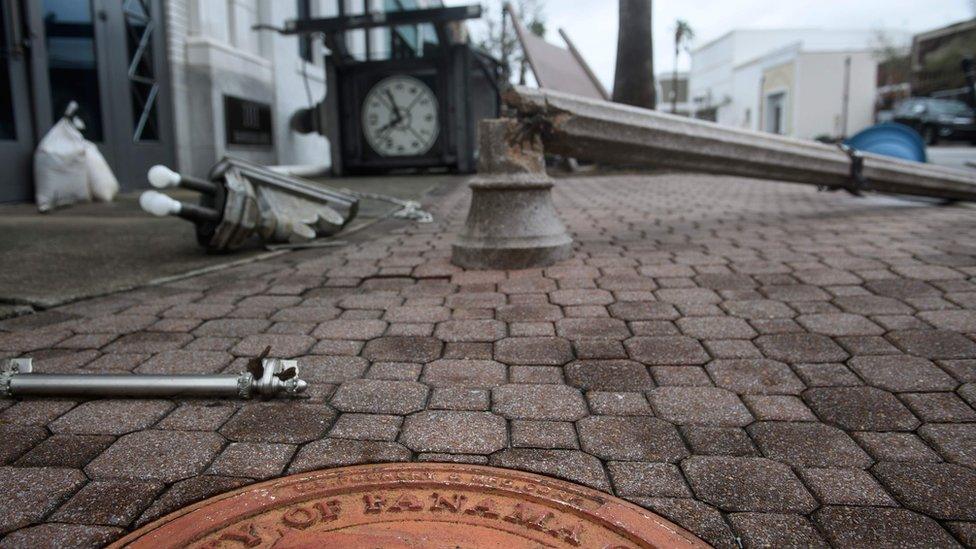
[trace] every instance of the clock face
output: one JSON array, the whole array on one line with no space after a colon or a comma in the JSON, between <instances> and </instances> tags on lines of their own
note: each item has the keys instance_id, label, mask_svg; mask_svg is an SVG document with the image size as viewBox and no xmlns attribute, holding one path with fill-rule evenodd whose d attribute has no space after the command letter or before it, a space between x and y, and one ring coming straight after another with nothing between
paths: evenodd
<instances>
[{"instance_id":1,"label":"clock face","mask_svg":"<svg viewBox=\"0 0 976 549\"><path fill-rule=\"evenodd\" d=\"M439 131L438 106L436 97L429 87L418 79L408 76L399 75L386 78L377 83L367 94L362 107L362 125L365 137L370 146L381 156L414 156L424 154L430 150L437 138Z\"/></svg>"}]
</instances>

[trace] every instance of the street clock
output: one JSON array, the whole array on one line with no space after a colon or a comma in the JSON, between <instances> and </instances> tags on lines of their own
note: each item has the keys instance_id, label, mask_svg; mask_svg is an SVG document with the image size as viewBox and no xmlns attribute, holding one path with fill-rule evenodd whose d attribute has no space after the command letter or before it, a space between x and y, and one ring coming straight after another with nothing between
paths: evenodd
<instances>
[{"instance_id":1,"label":"street clock","mask_svg":"<svg viewBox=\"0 0 976 549\"><path fill-rule=\"evenodd\" d=\"M315 110L297 112L292 127L318 131L329 138L333 174L338 175L413 170L446 170L465 173L474 171L476 166L476 128L479 120L499 115L499 86L503 79L500 64L487 54L470 45L462 26L465 19L481 17L480 5L386 12L322 19L301 19L288 22L282 32L289 34L322 34L331 53L326 59L327 95ZM358 52L354 57L346 48L348 33L364 31L371 37L367 45L376 51ZM376 35L372 29L379 28L387 31ZM381 34L389 39L373 39Z\"/></svg>"}]
</instances>

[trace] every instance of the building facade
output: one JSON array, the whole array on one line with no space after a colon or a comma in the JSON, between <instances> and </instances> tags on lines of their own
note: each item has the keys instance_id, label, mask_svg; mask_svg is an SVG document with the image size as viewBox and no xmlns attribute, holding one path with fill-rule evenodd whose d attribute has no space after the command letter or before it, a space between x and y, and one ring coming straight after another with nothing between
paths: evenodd
<instances>
[{"instance_id":1,"label":"building facade","mask_svg":"<svg viewBox=\"0 0 976 549\"><path fill-rule=\"evenodd\" d=\"M680 70L676 77L674 72L660 73L655 79L657 103L656 110L669 113L673 112L682 116L690 116L693 107L689 101L688 73Z\"/></svg>"},{"instance_id":2,"label":"building facade","mask_svg":"<svg viewBox=\"0 0 976 549\"><path fill-rule=\"evenodd\" d=\"M0 202L25 201L33 197L31 160L34 148L72 100L79 104L87 139L96 143L117 175L124 191L146 187L145 170L157 163L170 165L184 173L202 176L219 157L233 155L264 164L330 164L328 141L316 133L304 134L291 129L291 114L320 101L326 93L322 41L311 37L284 36L269 30L252 30L257 23L281 28L285 21L299 17L326 17L441 5L439 0L9 0L0 5L0 161L8 166L8 176L0 181ZM349 51L364 58L409 54L410 47L420 42L424 28L349 32L346 37Z\"/></svg>"},{"instance_id":3,"label":"building facade","mask_svg":"<svg viewBox=\"0 0 976 549\"><path fill-rule=\"evenodd\" d=\"M851 134L873 123L877 67L875 52L876 31L837 31L794 29L790 30L736 30L693 51L689 83L692 106L696 117L732 126L805 138L828 137L833 138ZM887 32L888 39L906 43L910 38L907 33Z\"/></svg>"}]
</instances>

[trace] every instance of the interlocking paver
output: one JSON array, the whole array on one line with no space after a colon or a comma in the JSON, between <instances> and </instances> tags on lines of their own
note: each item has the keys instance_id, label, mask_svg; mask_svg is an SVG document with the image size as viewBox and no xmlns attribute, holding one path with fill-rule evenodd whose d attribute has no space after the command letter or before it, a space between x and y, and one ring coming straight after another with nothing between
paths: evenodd
<instances>
[{"instance_id":1,"label":"interlocking paver","mask_svg":"<svg viewBox=\"0 0 976 549\"><path fill-rule=\"evenodd\" d=\"M909 431L916 428L919 422L911 412L891 393L872 387L831 387L810 389L802 394L804 400L818 416L824 422L836 425L846 430L901 431Z\"/></svg>"},{"instance_id":2,"label":"interlocking paver","mask_svg":"<svg viewBox=\"0 0 976 549\"><path fill-rule=\"evenodd\" d=\"M801 476L806 485L823 504L828 505L889 506L897 506L897 502L891 497L871 474L861 469L827 468L798 469Z\"/></svg>"},{"instance_id":3,"label":"interlocking paver","mask_svg":"<svg viewBox=\"0 0 976 549\"><path fill-rule=\"evenodd\" d=\"M507 422L500 416L487 412L455 411L425 411L406 417L399 441L416 452L435 452L469 454L489 454L508 446Z\"/></svg>"},{"instance_id":4,"label":"interlocking paver","mask_svg":"<svg viewBox=\"0 0 976 549\"><path fill-rule=\"evenodd\" d=\"M632 415L645 416L654 415L644 395L640 393L589 391L586 396L590 409L594 414L603 415L626 416Z\"/></svg>"},{"instance_id":5,"label":"interlocking paver","mask_svg":"<svg viewBox=\"0 0 976 549\"><path fill-rule=\"evenodd\" d=\"M57 522L92 524L125 527L135 520L164 488L161 482L147 482L96 480L84 486L52 515L50 519Z\"/></svg>"},{"instance_id":6,"label":"interlocking paver","mask_svg":"<svg viewBox=\"0 0 976 549\"><path fill-rule=\"evenodd\" d=\"M173 403L165 400L96 400L85 402L48 425L52 432L61 434L120 435L134 431L145 429L153 425L175 407Z\"/></svg>"},{"instance_id":7,"label":"interlocking paver","mask_svg":"<svg viewBox=\"0 0 976 549\"><path fill-rule=\"evenodd\" d=\"M433 387L489 388L505 384L507 377L507 370L504 364L489 360L466 360L440 359L425 365L421 381Z\"/></svg>"},{"instance_id":8,"label":"interlocking paver","mask_svg":"<svg viewBox=\"0 0 976 549\"><path fill-rule=\"evenodd\" d=\"M371 361L402 361L423 363L438 359L444 346L440 340L430 337L414 337L394 336L374 339L368 342L362 352L363 357Z\"/></svg>"},{"instance_id":9,"label":"interlocking paver","mask_svg":"<svg viewBox=\"0 0 976 549\"><path fill-rule=\"evenodd\" d=\"M705 367L717 386L734 391L739 394L799 394L805 387L801 381L786 364L772 360L763 359L747 360L714 360Z\"/></svg>"},{"instance_id":10,"label":"interlocking paver","mask_svg":"<svg viewBox=\"0 0 976 549\"><path fill-rule=\"evenodd\" d=\"M657 418L634 417L593 416L579 421L577 425L581 446L583 450L602 459L635 461L642 460L676 462L689 454L674 426Z\"/></svg>"},{"instance_id":11,"label":"interlocking paver","mask_svg":"<svg viewBox=\"0 0 976 549\"><path fill-rule=\"evenodd\" d=\"M976 423L963 423L961 424L926 424L918 429L918 434L927 442L946 460L971 467L976 467Z\"/></svg>"},{"instance_id":12,"label":"interlocking paver","mask_svg":"<svg viewBox=\"0 0 976 549\"><path fill-rule=\"evenodd\" d=\"M257 479L271 478L282 473L296 449L294 445L287 444L236 442L228 445L220 455L216 457L210 467L209 472L219 475Z\"/></svg>"},{"instance_id":13,"label":"interlocking paver","mask_svg":"<svg viewBox=\"0 0 976 549\"><path fill-rule=\"evenodd\" d=\"M349 440L328 438L307 444L301 448L288 468L288 473L294 473L355 464L389 462L408 461L411 456L410 450L400 444L393 442Z\"/></svg>"},{"instance_id":14,"label":"interlocking paver","mask_svg":"<svg viewBox=\"0 0 976 549\"><path fill-rule=\"evenodd\" d=\"M135 525L140 526L182 507L221 493L227 492L250 482L248 479L211 475L201 475L177 482L171 486L140 516Z\"/></svg>"},{"instance_id":15,"label":"interlocking paver","mask_svg":"<svg viewBox=\"0 0 976 549\"><path fill-rule=\"evenodd\" d=\"M341 415L333 426L329 434L332 438L344 438L362 440L392 441L396 439L403 421L402 416L371 414L345 413Z\"/></svg>"},{"instance_id":16,"label":"interlocking paver","mask_svg":"<svg viewBox=\"0 0 976 549\"><path fill-rule=\"evenodd\" d=\"M155 355L135 368L132 372L140 374L160 374L164 375L181 374L209 374L218 373L232 361L234 357L227 353L218 351L201 351L175 350L162 352Z\"/></svg>"},{"instance_id":17,"label":"interlocking paver","mask_svg":"<svg viewBox=\"0 0 976 549\"><path fill-rule=\"evenodd\" d=\"M943 519L966 520L976 520L976 472L969 468L954 464L940 463L897 463L883 462L874 466L871 470L899 501L907 507L933 517Z\"/></svg>"},{"instance_id":18,"label":"interlocking paver","mask_svg":"<svg viewBox=\"0 0 976 549\"><path fill-rule=\"evenodd\" d=\"M940 392L936 393L904 393L898 396L907 405L912 412L924 422L933 423L967 422L976 421L976 411L954 393L948 392Z\"/></svg>"},{"instance_id":19,"label":"interlocking paver","mask_svg":"<svg viewBox=\"0 0 976 549\"><path fill-rule=\"evenodd\" d=\"M513 420L511 424L511 431L512 447L519 447L553 449L577 449L579 445L575 426L568 422L542 421L533 421Z\"/></svg>"},{"instance_id":20,"label":"interlocking paver","mask_svg":"<svg viewBox=\"0 0 976 549\"><path fill-rule=\"evenodd\" d=\"M503 338L506 334L505 323L497 320L452 320L438 323L434 334L438 339L447 342L492 342Z\"/></svg>"},{"instance_id":21,"label":"interlocking paver","mask_svg":"<svg viewBox=\"0 0 976 549\"><path fill-rule=\"evenodd\" d=\"M340 386L331 400L332 406L343 412L353 412L383 414L406 414L418 411L424 408L429 391L428 387L419 382L363 379L354 379L345 382Z\"/></svg>"},{"instance_id":22,"label":"interlocking paver","mask_svg":"<svg viewBox=\"0 0 976 549\"><path fill-rule=\"evenodd\" d=\"M916 435L911 433L888 433L856 432L851 434L865 450L877 461L904 462L940 462L940 457Z\"/></svg>"},{"instance_id":23,"label":"interlocking paver","mask_svg":"<svg viewBox=\"0 0 976 549\"><path fill-rule=\"evenodd\" d=\"M648 393L648 398L657 416L667 421L682 425L696 424L722 426L746 426L754 420L752 416L735 393L724 389L712 387L691 387L667 386L656 388Z\"/></svg>"},{"instance_id":24,"label":"interlocking paver","mask_svg":"<svg viewBox=\"0 0 976 549\"><path fill-rule=\"evenodd\" d=\"M116 437L105 435L54 435L39 443L17 460L15 464L21 467L54 467L81 468L110 446ZM9 437L4 437L5 445L16 446L16 441Z\"/></svg>"},{"instance_id":25,"label":"interlocking paver","mask_svg":"<svg viewBox=\"0 0 976 549\"><path fill-rule=\"evenodd\" d=\"M191 432L151 430L131 433L122 437L85 467L85 472L91 479L114 478L170 482L190 477L200 473L220 451L225 441L220 435L210 432Z\"/></svg>"},{"instance_id":26,"label":"interlocking paver","mask_svg":"<svg viewBox=\"0 0 976 549\"><path fill-rule=\"evenodd\" d=\"M700 456L694 456L682 461L681 467L697 497L725 511L734 512L792 512L804 514L813 511L817 506L816 501L786 464L763 458Z\"/></svg>"},{"instance_id":27,"label":"interlocking paver","mask_svg":"<svg viewBox=\"0 0 976 549\"><path fill-rule=\"evenodd\" d=\"M907 353L927 358L936 359L976 358L976 343L961 334L943 330L907 330L891 332L887 336L893 343Z\"/></svg>"},{"instance_id":28,"label":"interlocking paver","mask_svg":"<svg viewBox=\"0 0 976 549\"><path fill-rule=\"evenodd\" d=\"M528 471L557 477L605 491L610 490L610 485L601 463L597 458L582 452L574 450L530 449L506 449L492 455L489 460L489 464L493 466Z\"/></svg>"},{"instance_id":29,"label":"interlocking paver","mask_svg":"<svg viewBox=\"0 0 976 549\"><path fill-rule=\"evenodd\" d=\"M289 402L246 403L219 431L229 440L241 442L302 443L320 438L327 432L335 417L335 411L327 405Z\"/></svg>"},{"instance_id":30,"label":"interlocking paver","mask_svg":"<svg viewBox=\"0 0 976 549\"><path fill-rule=\"evenodd\" d=\"M49 547L61 549L81 549L104 546L124 534L125 530L116 527L96 526L77 524L46 523L21 529L11 533L3 539L4 544L12 548L28 548Z\"/></svg>"},{"instance_id":31,"label":"interlocking paver","mask_svg":"<svg viewBox=\"0 0 976 549\"><path fill-rule=\"evenodd\" d=\"M692 338L683 336L666 336L662 337L634 337L625 341L625 346L631 358L648 365L697 365L706 363L710 357L698 341Z\"/></svg>"},{"instance_id":32,"label":"interlocking paver","mask_svg":"<svg viewBox=\"0 0 976 549\"><path fill-rule=\"evenodd\" d=\"M930 361L922 358L904 355L893 355L895 356L857 357L848 362L849 367L860 375L866 382L879 388L895 392L918 391L942 391L954 389L958 384L954 379Z\"/></svg>"},{"instance_id":33,"label":"interlocking paver","mask_svg":"<svg viewBox=\"0 0 976 549\"><path fill-rule=\"evenodd\" d=\"M175 409L156 425L155 428L162 429L193 431L211 431L219 429L236 411L235 406L214 402L202 404L184 404Z\"/></svg>"},{"instance_id":34,"label":"interlocking paver","mask_svg":"<svg viewBox=\"0 0 976 549\"><path fill-rule=\"evenodd\" d=\"M315 344L315 339L310 336L302 335L251 335L242 339L230 352L236 356L249 357L257 356L264 352L267 347L271 347L269 355L280 358L292 358L303 354Z\"/></svg>"},{"instance_id":35,"label":"interlocking paver","mask_svg":"<svg viewBox=\"0 0 976 549\"><path fill-rule=\"evenodd\" d=\"M811 522L803 516L792 514L768 513L734 513L729 516L729 520L745 547L793 547L816 548L828 547L827 543Z\"/></svg>"},{"instance_id":36,"label":"interlocking paver","mask_svg":"<svg viewBox=\"0 0 976 549\"><path fill-rule=\"evenodd\" d=\"M693 455L760 456L758 451L744 429L735 427L716 427L692 425L688 425L679 428Z\"/></svg>"},{"instance_id":37,"label":"interlocking paver","mask_svg":"<svg viewBox=\"0 0 976 549\"><path fill-rule=\"evenodd\" d=\"M635 502L681 525L713 546L719 549L736 549L740 548L726 521L718 510L711 506L689 498L634 498Z\"/></svg>"},{"instance_id":38,"label":"interlocking paver","mask_svg":"<svg viewBox=\"0 0 976 549\"><path fill-rule=\"evenodd\" d=\"M506 338L496 342L494 346L494 359L507 364L563 365L573 359L572 346L568 340L556 337L522 337L518 338Z\"/></svg>"},{"instance_id":39,"label":"interlocking paver","mask_svg":"<svg viewBox=\"0 0 976 549\"><path fill-rule=\"evenodd\" d=\"M722 317L702 316L704 317L681 318L676 321L677 326L685 335L700 339L751 339L757 335L756 331L745 320L734 317Z\"/></svg>"},{"instance_id":40,"label":"interlocking paver","mask_svg":"<svg viewBox=\"0 0 976 549\"><path fill-rule=\"evenodd\" d=\"M746 429L763 454L767 457L799 467L807 467L866 468L874 462L843 430L818 423L808 422L760 422L750 426Z\"/></svg>"},{"instance_id":41,"label":"interlocking paver","mask_svg":"<svg viewBox=\"0 0 976 549\"><path fill-rule=\"evenodd\" d=\"M76 469L45 467L0 467L0 493L5 494L0 500L0 534L8 533L38 521L58 506L86 482L85 475Z\"/></svg>"},{"instance_id":42,"label":"interlocking paver","mask_svg":"<svg viewBox=\"0 0 976 549\"><path fill-rule=\"evenodd\" d=\"M832 544L839 547L954 547L959 546L949 533L932 519L905 509L869 507L825 506L812 515L814 521Z\"/></svg>"},{"instance_id":43,"label":"interlocking paver","mask_svg":"<svg viewBox=\"0 0 976 549\"><path fill-rule=\"evenodd\" d=\"M815 363L845 361L849 354L825 335L805 333L796 334L782 334L761 336L755 340L756 344L768 358L789 363Z\"/></svg>"},{"instance_id":44,"label":"interlocking paver","mask_svg":"<svg viewBox=\"0 0 976 549\"><path fill-rule=\"evenodd\" d=\"M608 469L616 492L622 496L687 498L693 496L677 466L669 463L637 462L609 462Z\"/></svg>"},{"instance_id":45,"label":"interlocking paver","mask_svg":"<svg viewBox=\"0 0 976 549\"><path fill-rule=\"evenodd\" d=\"M520 384L509 384L492 389L492 411L511 419L574 421L584 417L587 413L586 403L579 390L565 385L547 384L534 385Z\"/></svg>"},{"instance_id":46,"label":"interlocking paver","mask_svg":"<svg viewBox=\"0 0 976 549\"><path fill-rule=\"evenodd\" d=\"M595 390L600 391L642 391L652 389L655 385L647 371L647 367L637 362L626 360L577 360L565 366L565 376L568 383L585 391Z\"/></svg>"}]
</instances>

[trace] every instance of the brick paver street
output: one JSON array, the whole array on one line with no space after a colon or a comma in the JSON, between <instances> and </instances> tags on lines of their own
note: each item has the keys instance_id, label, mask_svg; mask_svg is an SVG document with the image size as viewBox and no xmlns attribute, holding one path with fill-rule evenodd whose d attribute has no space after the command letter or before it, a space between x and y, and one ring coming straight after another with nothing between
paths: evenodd
<instances>
[{"instance_id":1,"label":"brick paver street","mask_svg":"<svg viewBox=\"0 0 976 549\"><path fill-rule=\"evenodd\" d=\"M976 219L973 208L819 192L807 187L707 175L598 176L557 182L555 203L576 241L573 259L552 268L509 272L463 271L449 264L450 244L464 220L468 193L463 188L437 199L434 225L393 224L393 229L345 247L302 251L212 274L86 301L0 323L0 357L33 356L40 372L204 373L241 371L247 359L271 344L273 356L298 358L310 383L309 398L295 402L34 399L0 402L0 532L4 548L101 544L183 505L256 481L297 472L358 463L415 460L481 463L547 474L615 493L679 523L716 547L757 546L976 546Z\"/></svg>"}]
</instances>

